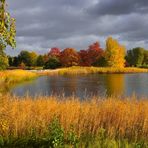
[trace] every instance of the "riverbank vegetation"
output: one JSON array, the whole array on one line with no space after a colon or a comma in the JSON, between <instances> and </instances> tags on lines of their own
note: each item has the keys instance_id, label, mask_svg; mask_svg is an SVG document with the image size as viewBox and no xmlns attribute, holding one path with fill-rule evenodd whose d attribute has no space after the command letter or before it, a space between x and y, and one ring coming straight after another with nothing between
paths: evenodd
<instances>
[{"instance_id":1,"label":"riverbank vegetation","mask_svg":"<svg viewBox=\"0 0 148 148\"><path fill-rule=\"evenodd\" d=\"M59 100L56 96L47 97L43 97L39 96L35 99L28 96L21 98L13 96L6 95L1 97L0 102L0 145L3 146L19 147L24 146L33 147L44 147L48 146L59 147L67 147L71 145L79 147L98 147L102 148L123 147L131 147L146 148L148 145L147 141L148 137L148 102L147 98L138 100L136 100L136 97L127 98L113 97L107 99L101 98L90 98L90 100L84 101L80 101L74 97L66 98L68 99L62 98Z\"/></svg>"},{"instance_id":2,"label":"riverbank vegetation","mask_svg":"<svg viewBox=\"0 0 148 148\"><path fill-rule=\"evenodd\" d=\"M143 67L147 68L148 64L148 51L142 48L138 47L131 50L126 51L125 47L119 43L118 42L118 41L110 37L106 40L106 48L104 49L101 48L99 42L94 43L90 45L87 49L81 50L79 51L73 48L66 48L62 50L62 49L55 47L50 49L48 53L44 55L38 55L37 53L33 52L25 51L21 51L19 55L15 57L13 57L9 56L9 62L10 68L32 69L36 69L36 67L39 67L39 69L49 69L53 69L69 67L73 66L90 67L92 66L97 67L107 67L120 68L120 69L124 67Z\"/></svg>"},{"instance_id":3,"label":"riverbank vegetation","mask_svg":"<svg viewBox=\"0 0 148 148\"><path fill-rule=\"evenodd\" d=\"M104 67L106 68L102 67L83 67L75 66L73 67L65 68L61 68L54 70L50 70L36 71L38 74L43 75L53 75L57 74L61 75L72 74L70 75L86 74L105 74L118 73L116 74L125 73L147 73L148 71L148 69L140 68L116 68Z\"/></svg>"},{"instance_id":4,"label":"riverbank vegetation","mask_svg":"<svg viewBox=\"0 0 148 148\"><path fill-rule=\"evenodd\" d=\"M8 84L12 84L17 83L24 81L30 80L37 77L37 74L29 71L21 70L8 70L4 71L0 71L0 84L6 84L4 85Z\"/></svg>"}]
</instances>

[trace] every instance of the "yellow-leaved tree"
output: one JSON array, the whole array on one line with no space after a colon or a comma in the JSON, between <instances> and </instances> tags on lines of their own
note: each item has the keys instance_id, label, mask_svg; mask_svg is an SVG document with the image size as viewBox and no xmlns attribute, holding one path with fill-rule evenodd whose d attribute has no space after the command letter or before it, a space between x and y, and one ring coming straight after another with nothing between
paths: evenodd
<instances>
[{"instance_id":1,"label":"yellow-leaved tree","mask_svg":"<svg viewBox=\"0 0 148 148\"><path fill-rule=\"evenodd\" d=\"M108 39L106 41L106 50L105 52L107 64L109 67L122 68L125 66L125 47L119 44L117 40L113 39L112 37L108 37Z\"/></svg>"},{"instance_id":2,"label":"yellow-leaved tree","mask_svg":"<svg viewBox=\"0 0 148 148\"><path fill-rule=\"evenodd\" d=\"M5 49L7 45L11 46L13 49L16 45L15 36L16 36L16 32L15 19L11 17L9 13L6 8L7 4L6 5L6 0L0 0L0 70L6 69L8 66L8 58L5 53Z\"/></svg>"}]
</instances>

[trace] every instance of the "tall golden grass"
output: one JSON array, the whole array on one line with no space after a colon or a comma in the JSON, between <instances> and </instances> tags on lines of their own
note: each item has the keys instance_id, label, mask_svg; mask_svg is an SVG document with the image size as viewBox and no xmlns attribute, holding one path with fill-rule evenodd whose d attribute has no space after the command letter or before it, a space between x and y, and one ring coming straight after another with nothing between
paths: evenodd
<instances>
[{"instance_id":1,"label":"tall golden grass","mask_svg":"<svg viewBox=\"0 0 148 148\"><path fill-rule=\"evenodd\" d=\"M34 78L37 77L37 74L35 73L23 70L7 70L5 71L0 71L0 83L6 83L4 84L8 83L7 84L17 83L23 81L29 80Z\"/></svg>"},{"instance_id":2,"label":"tall golden grass","mask_svg":"<svg viewBox=\"0 0 148 148\"><path fill-rule=\"evenodd\" d=\"M100 130L100 129L104 129L108 138L124 138L130 140L136 140L141 139L147 141L148 139L148 100L146 99L136 100L135 97L125 99L121 99L112 97L107 99L101 98L93 98L88 101L80 101L76 98L72 97L64 100L58 100L55 96L48 97L44 97L32 98L28 96L20 98L13 96L6 95L1 97L0 102L0 133L3 137L7 137L10 135L14 137L20 137L32 135L32 131L36 131L36 136L40 136L46 133L49 125L53 118L57 117L65 131L68 131L72 124L75 131L78 136L85 134L97 136Z\"/></svg>"},{"instance_id":3,"label":"tall golden grass","mask_svg":"<svg viewBox=\"0 0 148 148\"><path fill-rule=\"evenodd\" d=\"M74 66L72 67L66 68L62 68L54 70L48 70L38 71L38 73L43 74L55 75L56 74L76 74L74 75L81 74L86 74L101 73L147 73L148 71L148 69L138 68L131 68L133 67L127 68L119 68L103 67L84 67Z\"/></svg>"}]
</instances>

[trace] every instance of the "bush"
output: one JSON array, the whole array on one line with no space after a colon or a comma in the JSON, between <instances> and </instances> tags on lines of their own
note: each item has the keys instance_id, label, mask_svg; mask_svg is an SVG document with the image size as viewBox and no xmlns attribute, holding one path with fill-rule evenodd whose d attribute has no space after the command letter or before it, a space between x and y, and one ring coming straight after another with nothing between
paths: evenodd
<instances>
[{"instance_id":1,"label":"bush","mask_svg":"<svg viewBox=\"0 0 148 148\"><path fill-rule=\"evenodd\" d=\"M106 67L107 66L107 62L105 58L106 57L100 57L94 64L93 62L93 66L98 67Z\"/></svg>"},{"instance_id":2,"label":"bush","mask_svg":"<svg viewBox=\"0 0 148 148\"><path fill-rule=\"evenodd\" d=\"M49 145L52 147L60 147L64 145L64 130L63 130L59 121L56 117L51 123L49 126Z\"/></svg>"},{"instance_id":3,"label":"bush","mask_svg":"<svg viewBox=\"0 0 148 148\"><path fill-rule=\"evenodd\" d=\"M37 63L36 61L37 66L41 66L41 68L44 64L44 57L41 55L39 55L37 59Z\"/></svg>"},{"instance_id":4,"label":"bush","mask_svg":"<svg viewBox=\"0 0 148 148\"><path fill-rule=\"evenodd\" d=\"M45 64L44 69L55 69L60 67L61 65L61 64L58 58L54 57L50 57L49 59Z\"/></svg>"}]
</instances>

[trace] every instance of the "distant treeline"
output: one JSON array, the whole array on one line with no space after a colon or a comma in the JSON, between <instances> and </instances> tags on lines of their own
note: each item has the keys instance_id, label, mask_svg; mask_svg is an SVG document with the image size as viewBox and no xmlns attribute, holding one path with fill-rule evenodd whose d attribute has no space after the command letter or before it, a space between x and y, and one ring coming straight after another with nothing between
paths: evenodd
<instances>
[{"instance_id":1,"label":"distant treeline","mask_svg":"<svg viewBox=\"0 0 148 148\"><path fill-rule=\"evenodd\" d=\"M139 47L126 51L125 47L119 44L117 40L115 40L110 37L106 40L106 48L105 50L101 48L99 42L94 43L91 45L86 49L78 51L76 49L72 48L67 48L63 50L59 48L55 47L50 49L49 53L48 53L44 55L38 55L38 54L34 52L30 52L25 50L20 52L19 56L14 57L8 56L9 61L9 66L12 67L18 67L24 69L31 67L42 67L45 69L55 69L60 67L64 67L77 66L77 65L82 66L87 66L108 67L123 67L127 66L134 67L148 67L148 50L142 49L144 48Z\"/></svg>"}]
</instances>

